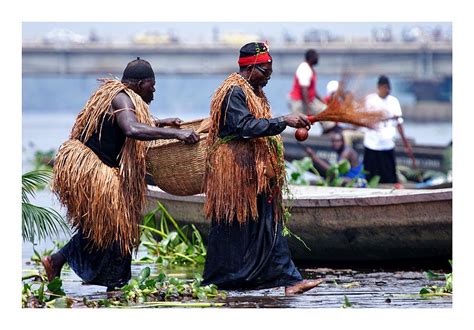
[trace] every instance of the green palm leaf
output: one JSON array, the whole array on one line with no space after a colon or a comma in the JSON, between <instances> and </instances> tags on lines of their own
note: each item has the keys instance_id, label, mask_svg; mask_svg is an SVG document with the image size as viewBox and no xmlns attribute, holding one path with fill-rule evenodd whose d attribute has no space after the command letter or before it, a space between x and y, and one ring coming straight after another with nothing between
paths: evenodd
<instances>
[{"instance_id":1,"label":"green palm leaf","mask_svg":"<svg viewBox=\"0 0 474 330\"><path fill-rule=\"evenodd\" d=\"M53 209L40 207L30 203L30 197L35 196L35 191L49 184L52 174L50 170L39 170L28 172L22 175L22 236L24 241L27 240L33 242L38 239L39 241L51 236L58 236L60 232L66 233L66 234L70 232L69 228L60 214Z\"/></svg>"},{"instance_id":2,"label":"green palm leaf","mask_svg":"<svg viewBox=\"0 0 474 330\"><path fill-rule=\"evenodd\" d=\"M49 170L38 170L34 171L28 172L22 175L22 202L29 202L29 196L34 197L35 195L35 191L49 184L52 177L52 172Z\"/></svg>"}]
</instances>

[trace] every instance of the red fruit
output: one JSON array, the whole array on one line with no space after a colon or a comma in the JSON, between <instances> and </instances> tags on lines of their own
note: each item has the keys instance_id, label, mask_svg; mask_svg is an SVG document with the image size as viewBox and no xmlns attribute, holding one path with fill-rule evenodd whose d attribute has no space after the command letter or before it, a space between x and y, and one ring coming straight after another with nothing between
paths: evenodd
<instances>
[{"instance_id":1,"label":"red fruit","mask_svg":"<svg viewBox=\"0 0 474 330\"><path fill-rule=\"evenodd\" d=\"M308 137L308 130L305 128L298 128L295 133L295 138L299 141L303 141L307 139Z\"/></svg>"}]
</instances>

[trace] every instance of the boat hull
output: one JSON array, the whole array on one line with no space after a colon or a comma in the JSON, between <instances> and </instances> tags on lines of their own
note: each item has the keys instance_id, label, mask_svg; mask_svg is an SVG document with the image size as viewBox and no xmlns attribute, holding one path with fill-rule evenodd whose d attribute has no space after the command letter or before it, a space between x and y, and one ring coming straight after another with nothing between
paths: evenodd
<instances>
[{"instance_id":1,"label":"boat hull","mask_svg":"<svg viewBox=\"0 0 474 330\"><path fill-rule=\"evenodd\" d=\"M310 251L299 241L294 238L288 240L293 259L301 261L352 261L401 260L424 258L450 258L452 254L452 189L441 189L430 191L337 188L327 187L301 187L293 186L291 190L294 198L290 200L292 217L288 224L288 228L305 242ZM161 202L180 225L195 224L205 239L209 230L210 222L204 218L203 211L204 195L184 196L174 196L166 193L153 186L148 187L148 209L155 208L157 200Z\"/></svg>"}]
</instances>

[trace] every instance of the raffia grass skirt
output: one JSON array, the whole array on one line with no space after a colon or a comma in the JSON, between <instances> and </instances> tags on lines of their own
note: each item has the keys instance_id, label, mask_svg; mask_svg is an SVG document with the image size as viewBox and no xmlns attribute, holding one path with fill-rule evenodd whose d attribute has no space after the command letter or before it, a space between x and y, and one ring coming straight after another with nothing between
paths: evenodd
<instances>
[{"instance_id":1,"label":"raffia grass skirt","mask_svg":"<svg viewBox=\"0 0 474 330\"><path fill-rule=\"evenodd\" d=\"M55 159L52 189L63 206L67 207L67 219L74 228L80 228L87 239L91 240L94 247L101 249L107 248L114 242L119 242L123 253L129 253L138 242L140 214L132 214L128 207L133 201L127 200L119 170L105 165L94 152L78 140L68 140L61 146Z\"/></svg>"}]
</instances>

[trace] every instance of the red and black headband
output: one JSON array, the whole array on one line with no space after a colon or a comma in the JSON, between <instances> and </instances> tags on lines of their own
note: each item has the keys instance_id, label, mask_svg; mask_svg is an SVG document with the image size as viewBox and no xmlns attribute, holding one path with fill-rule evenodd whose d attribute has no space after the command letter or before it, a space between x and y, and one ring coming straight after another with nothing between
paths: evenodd
<instances>
[{"instance_id":1,"label":"red and black headband","mask_svg":"<svg viewBox=\"0 0 474 330\"><path fill-rule=\"evenodd\" d=\"M238 63L240 67L245 67L245 66L272 62L272 58L268 51L268 46L264 43L251 42L245 45L240 49L240 54L239 58Z\"/></svg>"}]
</instances>

